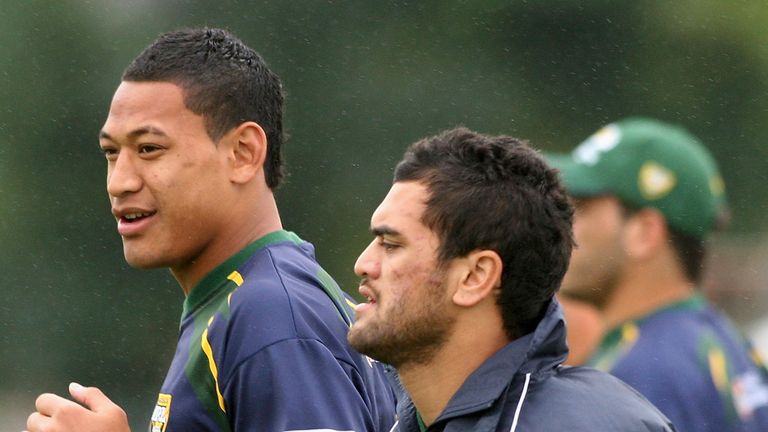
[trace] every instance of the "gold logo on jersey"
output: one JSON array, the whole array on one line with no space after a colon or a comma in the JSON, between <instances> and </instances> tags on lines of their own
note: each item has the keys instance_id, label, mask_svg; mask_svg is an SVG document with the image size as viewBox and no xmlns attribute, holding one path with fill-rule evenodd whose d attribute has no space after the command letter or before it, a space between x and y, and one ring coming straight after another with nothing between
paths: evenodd
<instances>
[{"instance_id":1,"label":"gold logo on jersey","mask_svg":"<svg viewBox=\"0 0 768 432\"><path fill-rule=\"evenodd\" d=\"M150 423L149 432L165 432L169 419L172 396L169 394L161 394L158 395L158 400L153 412Z\"/></svg>"}]
</instances>

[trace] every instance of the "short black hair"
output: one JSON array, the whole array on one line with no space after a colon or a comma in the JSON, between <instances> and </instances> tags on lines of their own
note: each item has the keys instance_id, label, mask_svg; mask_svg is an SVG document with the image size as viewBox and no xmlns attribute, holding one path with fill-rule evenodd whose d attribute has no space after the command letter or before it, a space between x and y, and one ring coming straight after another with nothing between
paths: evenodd
<instances>
[{"instance_id":1,"label":"short black hair","mask_svg":"<svg viewBox=\"0 0 768 432\"><path fill-rule=\"evenodd\" d=\"M277 187L284 176L281 149L283 142L282 118L283 112L283 92L279 78L268 67L259 54L226 30L210 28L180 30L163 34L134 59L123 73L122 80L138 82L145 81L170 82L183 88L185 106L191 111L203 117L208 135L217 142L226 132L246 121L254 121L264 129L268 140L267 156L264 166L266 184L273 189Z\"/></svg>"},{"instance_id":2,"label":"short black hair","mask_svg":"<svg viewBox=\"0 0 768 432\"><path fill-rule=\"evenodd\" d=\"M547 165L541 155L521 140L508 136L492 136L482 135L465 128L456 128L419 141L410 146L395 171L394 182L416 181L425 184L429 194L422 222L437 233L440 243L438 259L441 264L479 249L495 250L502 259L501 293L498 299L507 335L513 340L532 331L540 320L566 272L574 242L572 233L573 207L554 169Z\"/></svg>"}]
</instances>

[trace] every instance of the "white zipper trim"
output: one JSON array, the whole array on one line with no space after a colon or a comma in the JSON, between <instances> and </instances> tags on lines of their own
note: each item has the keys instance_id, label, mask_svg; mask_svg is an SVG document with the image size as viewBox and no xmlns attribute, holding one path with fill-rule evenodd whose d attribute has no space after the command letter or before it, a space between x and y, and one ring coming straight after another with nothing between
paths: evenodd
<instances>
[{"instance_id":1,"label":"white zipper trim","mask_svg":"<svg viewBox=\"0 0 768 432\"><path fill-rule=\"evenodd\" d=\"M510 432L515 432L517 425L522 406L527 393L531 373L527 373L525 378L525 382L523 388L521 396L518 402L514 416L513 421Z\"/></svg>"},{"instance_id":2,"label":"white zipper trim","mask_svg":"<svg viewBox=\"0 0 768 432\"><path fill-rule=\"evenodd\" d=\"M397 420L396 420L389 432L394 432L396 429L399 423L399 419Z\"/></svg>"}]
</instances>

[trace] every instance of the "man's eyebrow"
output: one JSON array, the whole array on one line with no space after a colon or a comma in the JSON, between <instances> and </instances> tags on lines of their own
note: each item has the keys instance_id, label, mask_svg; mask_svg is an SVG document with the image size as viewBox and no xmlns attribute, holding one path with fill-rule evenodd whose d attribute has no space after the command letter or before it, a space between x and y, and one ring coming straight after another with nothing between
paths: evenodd
<instances>
[{"instance_id":1,"label":"man's eyebrow","mask_svg":"<svg viewBox=\"0 0 768 432\"><path fill-rule=\"evenodd\" d=\"M135 129L128 133L127 136L128 139L134 139L138 138L143 135L155 135L165 137L168 135L160 129L156 127L152 126L144 126ZM117 140L102 129L99 133L99 139L104 139L112 141L116 141Z\"/></svg>"},{"instance_id":2,"label":"man's eyebrow","mask_svg":"<svg viewBox=\"0 0 768 432\"><path fill-rule=\"evenodd\" d=\"M393 236L399 236L402 234L394 228L384 225L383 226L371 227L370 232L375 236L382 236L386 235Z\"/></svg>"}]
</instances>

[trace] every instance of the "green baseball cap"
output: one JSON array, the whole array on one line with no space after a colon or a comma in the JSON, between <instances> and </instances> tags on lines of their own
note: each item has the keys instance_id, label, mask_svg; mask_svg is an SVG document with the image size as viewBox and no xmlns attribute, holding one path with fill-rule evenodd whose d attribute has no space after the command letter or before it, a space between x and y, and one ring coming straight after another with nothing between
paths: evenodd
<instances>
[{"instance_id":1,"label":"green baseball cap","mask_svg":"<svg viewBox=\"0 0 768 432\"><path fill-rule=\"evenodd\" d=\"M647 118L628 118L607 125L586 139L569 154L550 154L546 156L549 163L560 171L562 180L571 195L580 198L603 195L614 195L630 206L639 208L652 207L658 209L665 217L670 226L684 233L701 239L717 226L727 213L724 183L713 158L700 141L683 128Z\"/></svg>"}]
</instances>

